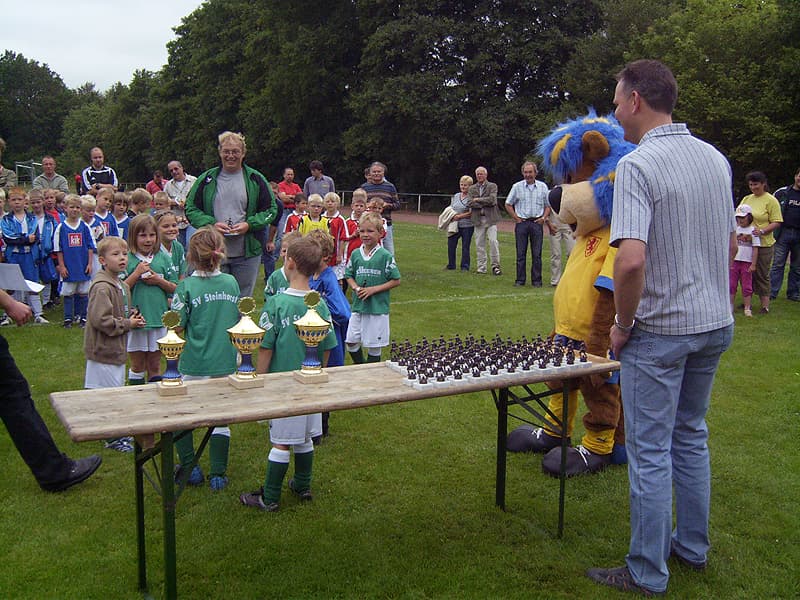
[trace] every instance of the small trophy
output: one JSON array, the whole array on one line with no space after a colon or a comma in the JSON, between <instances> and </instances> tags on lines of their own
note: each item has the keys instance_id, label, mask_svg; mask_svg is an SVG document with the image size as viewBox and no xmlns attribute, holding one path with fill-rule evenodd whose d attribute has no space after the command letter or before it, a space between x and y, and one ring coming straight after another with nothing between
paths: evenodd
<instances>
[{"instance_id":1,"label":"small trophy","mask_svg":"<svg viewBox=\"0 0 800 600\"><path fill-rule=\"evenodd\" d=\"M242 316L240 320L234 327L227 329L232 343L241 355L241 361L236 373L228 376L229 383L238 389L245 389L263 387L265 378L256 374L256 370L252 364L252 353L260 344L263 339L265 330L259 327L252 319L250 315L256 308L255 300L251 297L244 297L239 300L238 308Z\"/></svg>"},{"instance_id":2,"label":"small trophy","mask_svg":"<svg viewBox=\"0 0 800 600\"><path fill-rule=\"evenodd\" d=\"M178 312L169 309L162 315L162 323L169 330L165 336L157 340L159 349L166 359L166 368L161 381L157 383L159 395L170 396L185 395L187 392L183 382L182 376L178 369L178 364L180 356L186 343L174 330L180 324L180 316Z\"/></svg>"},{"instance_id":3,"label":"small trophy","mask_svg":"<svg viewBox=\"0 0 800 600\"><path fill-rule=\"evenodd\" d=\"M294 379L302 383L318 383L328 381L328 375L323 370L317 355L317 348L319 344L327 335L332 325L320 316L315 309L320 301L320 294L315 291L309 291L304 298L304 302L308 309L303 317L294 322L298 337L306 344L306 355L300 370L293 372Z\"/></svg>"}]
</instances>

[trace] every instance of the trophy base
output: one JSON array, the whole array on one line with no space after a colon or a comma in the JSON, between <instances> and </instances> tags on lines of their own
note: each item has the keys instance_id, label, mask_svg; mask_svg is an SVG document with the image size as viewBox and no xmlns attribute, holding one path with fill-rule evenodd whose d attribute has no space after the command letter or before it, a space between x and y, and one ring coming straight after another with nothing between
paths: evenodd
<instances>
[{"instance_id":1,"label":"trophy base","mask_svg":"<svg viewBox=\"0 0 800 600\"><path fill-rule=\"evenodd\" d=\"M170 384L162 382L157 383L158 394L161 396L182 396L187 394L187 390L186 386L181 383L179 384Z\"/></svg>"},{"instance_id":2,"label":"trophy base","mask_svg":"<svg viewBox=\"0 0 800 600\"><path fill-rule=\"evenodd\" d=\"M323 371L316 373L310 373L301 371L293 371L292 374L295 380L303 384L310 384L323 383L329 381L328 374Z\"/></svg>"},{"instance_id":3,"label":"trophy base","mask_svg":"<svg viewBox=\"0 0 800 600\"><path fill-rule=\"evenodd\" d=\"M254 377L241 378L235 374L228 375L228 383L239 390L245 389L260 388L264 387L264 375L257 375Z\"/></svg>"}]
</instances>

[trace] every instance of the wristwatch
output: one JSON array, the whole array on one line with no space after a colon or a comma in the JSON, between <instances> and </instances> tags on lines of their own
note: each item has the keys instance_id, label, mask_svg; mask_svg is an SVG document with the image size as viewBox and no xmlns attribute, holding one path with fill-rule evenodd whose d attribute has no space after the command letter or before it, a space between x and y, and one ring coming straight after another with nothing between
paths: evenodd
<instances>
[{"instance_id":1,"label":"wristwatch","mask_svg":"<svg viewBox=\"0 0 800 600\"><path fill-rule=\"evenodd\" d=\"M630 333L633 329L636 323L634 318L630 326L625 326L621 324L618 318L618 314L615 314L614 319L614 326L620 330L625 333Z\"/></svg>"}]
</instances>

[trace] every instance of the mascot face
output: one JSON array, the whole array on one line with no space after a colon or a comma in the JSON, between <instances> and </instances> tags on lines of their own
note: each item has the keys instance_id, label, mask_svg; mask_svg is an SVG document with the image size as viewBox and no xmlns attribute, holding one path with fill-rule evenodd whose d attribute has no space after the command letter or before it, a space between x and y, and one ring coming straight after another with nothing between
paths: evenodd
<instances>
[{"instance_id":1,"label":"mascot face","mask_svg":"<svg viewBox=\"0 0 800 600\"><path fill-rule=\"evenodd\" d=\"M559 187L554 188L550 197L551 206L561 220L572 227L576 235L580 236L610 224L613 198L613 184L616 165L621 157L633 150L636 146L624 140L624 131L612 115L605 117L598 117L594 110L590 110L588 115L560 124L545 138L539 143L537 150L544 158L542 166L558 182L566 182Z\"/></svg>"}]
</instances>

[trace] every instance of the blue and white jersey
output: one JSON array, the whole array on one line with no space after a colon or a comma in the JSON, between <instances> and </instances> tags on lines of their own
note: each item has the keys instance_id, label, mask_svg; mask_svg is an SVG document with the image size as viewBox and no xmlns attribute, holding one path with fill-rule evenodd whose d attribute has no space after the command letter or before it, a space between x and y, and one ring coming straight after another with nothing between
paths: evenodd
<instances>
[{"instance_id":1,"label":"blue and white jersey","mask_svg":"<svg viewBox=\"0 0 800 600\"><path fill-rule=\"evenodd\" d=\"M117 225L116 219L110 211L106 213L105 217L101 217L95 212L95 220L92 225L93 228L99 225L103 227L103 235L100 237L95 237L96 242L104 237L109 236L121 237Z\"/></svg>"},{"instance_id":2,"label":"blue and white jersey","mask_svg":"<svg viewBox=\"0 0 800 600\"><path fill-rule=\"evenodd\" d=\"M54 252L62 252L64 264L68 272L68 277L63 281L87 281L91 279L90 275L86 273L86 268L89 263L89 250L96 252L96 246L90 228L84 221L80 220L76 227L72 227L66 220L57 226L54 239Z\"/></svg>"}]
</instances>

